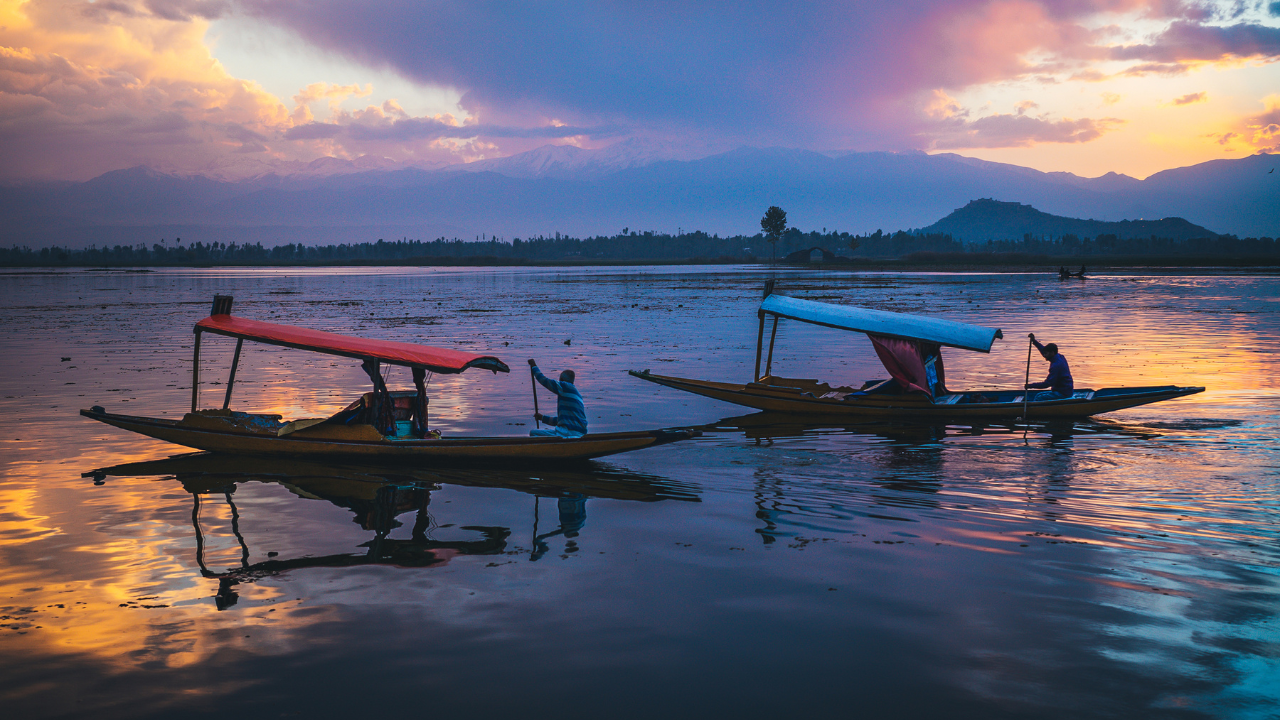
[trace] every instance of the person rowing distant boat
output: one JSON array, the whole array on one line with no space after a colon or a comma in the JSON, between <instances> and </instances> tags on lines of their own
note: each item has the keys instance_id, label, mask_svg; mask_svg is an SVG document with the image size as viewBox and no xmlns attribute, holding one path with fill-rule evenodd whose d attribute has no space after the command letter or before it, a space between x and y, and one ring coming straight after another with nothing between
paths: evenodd
<instances>
[{"instance_id":1,"label":"person rowing distant boat","mask_svg":"<svg viewBox=\"0 0 1280 720\"><path fill-rule=\"evenodd\" d=\"M1073 379L1066 359L1059 351L1055 343L1041 344L1031 332L1029 339L1041 353L1042 357L1050 363L1049 373L1044 382L1026 384L1026 389L1036 389L1049 388L1048 392L1038 393L1032 400L1037 401L1058 399L1072 397L1074 390Z\"/></svg>"},{"instance_id":2,"label":"person rowing distant boat","mask_svg":"<svg viewBox=\"0 0 1280 720\"><path fill-rule=\"evenodd\" d=\"M557 415L547 417L535 411L535 419L546 423L554 429L537 429L530 431L530 435L536 437L559 437L574 438L581 437L587 433L588 426L583 399L574 382L576 378L574 371L567 369L561 372L559 381L550 380L538 368L534 359L528 359L535 380L558 396Z\"/></svg>"}]
</instances>

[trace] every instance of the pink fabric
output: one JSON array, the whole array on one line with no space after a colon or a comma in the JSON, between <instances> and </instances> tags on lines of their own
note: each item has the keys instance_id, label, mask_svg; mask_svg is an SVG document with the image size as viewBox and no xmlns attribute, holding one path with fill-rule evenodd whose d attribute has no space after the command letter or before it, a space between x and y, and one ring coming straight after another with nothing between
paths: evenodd
<instances>
[{"instance_id":1,"label":"pink fabric","mask_svg":"<svg viewBox=\"0 0 1280 720\"><path fill-rule=\"evenodd\" d=\"M407 343L358 338L293 326L268 323L227 315L214 315L197 322L196 328L230 336L269 344L282 345L326 353L375 359L393 364L422 367L438 373L458 373L469 367L476 366L507 371L507 367L494 357Z\"/></svg>"},{"instance_id":2,"label":"pink fabric","mask_svg":"<svg viewBox=\"0 0 1280 720\"><path fill-rule=\"evenodd\" d=\"M917 341L868 334L879 358L894 379L906 389L922 392L932 397L922 355Z\"/></svg>"}]
</instances>

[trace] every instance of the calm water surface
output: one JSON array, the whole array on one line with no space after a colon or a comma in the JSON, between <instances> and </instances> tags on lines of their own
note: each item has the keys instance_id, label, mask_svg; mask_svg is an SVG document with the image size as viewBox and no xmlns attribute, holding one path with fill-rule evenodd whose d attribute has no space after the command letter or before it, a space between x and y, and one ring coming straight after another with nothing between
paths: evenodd
<instances>
[{"instance_id":1,"label":"calm water surface","mask_svg":"<svg viewBox=\"0 0 1280 720\"><path fill-rule=\"evenodd\" d=\"M734 381L750 379L762 274L751 268L74 271L0 274L0 353L0 704L6 717L327 717L416 714L524 717L1280 717L1280 381L1280 278L1249 276L1118 275L1064 283L1049 275L782 274L786 294L1000 326L1006 335L990 355L950 351L947 383L955 389L1019 385L1025 372L1027 331L1060 345L1080 386L1207 385L1207 393L1073 424L1019 428L769 425L746 410L631 379L625 369ZM447 434L527 434L533 405L524 359L577 370L594 431L710 424L702 438L562 470L440 471L268 461L193 454L78 417L79 407L176 418L189 406L192 329L216 292L235 294L237 315L340 332L492 352L514 368L509 376L477 371L431 380L433 424ZM311 418L339 410L367 388L355 361L246 344L232 408ZM774 372L857 384L884 375L865 337L783 322ZM234 341L207 335L202 347L203 407L218 406ZM392 389L411 386L407 370L391 370Z\"/></svg>"}]
</instances>

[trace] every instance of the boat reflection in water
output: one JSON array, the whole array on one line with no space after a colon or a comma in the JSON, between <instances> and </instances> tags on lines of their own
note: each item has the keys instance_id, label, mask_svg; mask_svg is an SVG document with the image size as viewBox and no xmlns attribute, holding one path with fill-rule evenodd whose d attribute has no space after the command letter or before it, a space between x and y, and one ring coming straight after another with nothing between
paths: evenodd
<instances>
[{"instance_id":1,"label":"boat reflection in water","mask_svg":"<svg viewBox=\"0 0 1280 720\"><path fill-rule=\"evenodd\" d=\"M1156 429L1105 419L1054 420L1024 424L1017 422L973 424L963 424L936 422L873 422L851 423L829 415L816 414L812 415L762 411L722 419L698 428L704 433L729 433L742 432L746 437L764 445L776 439L801 437L832 430L861 435L874 436L905 445L916 445L941 441L947 437L1007 436L1019 439L1027 437L1052 444L1067 441L1078 436L1110 435L1152 440L1161 435Z\"/></svg>"},{"instance_id":2,"label":"boat reflection in water","mask_svg":"<svg viewBox=\"0 0 1280 720\"><path fill-rule=\"evenodd\" d=\"M528 559L535 562L548 551L547 539L561 534L566 538L566 552L576 551L575 539L586 523L586 501L591 498L652 502L664 500L700 501L694 487L656 476L617 471L604 467L531 474L514 470L453 471L417 471L400 468L344 466L209 453L195 453L154 461L118 465L82 473L102 485L110 477L160 476L165 480L176 480L193 498L191 519L196 541L196 562L203 576L220 581L214 600L219 611L237 603L236 586L294 570L380 565L408 568L425 568L444 565L458 555L507 555L511 528L489 525L462 525L457 527L474 535L471 539L442 541L431 538L431 529L439 526L429 510L431 494L446 485L508 489L534 496L533 543ZM274 558L251 563L249 543L240 530L240 514L234 499L238 486L253 482L280 484L299 498L324 500L354 513L353 521L374 536L358 546L366 551L291 558ZM205 560L205 533L201 524L201 508L217 495L222 497L230 511L232 532L240 548L239 567L221 571L210 570ZM556 498L559 527L540 534L540 499ZM391 531L404 525L398 517L414 512L412 529L409 539L389 538Z\"/></svg>"},{"instance_id":3,"label":"boat reflection in water","mask_svg":"<svg viewBox=\"0 0 1280 720\"><path fill-rule=\"evenodd\" d=\"M843 422L829 415L801 415L766 411L724 418L699 428L706 437L741 435L758 446L787 445L773 462L756 469L753 496L760 527L755 530L766 546L797 533L781 529L797 516L862 514L877 520L904 520L893 509L912 511L941 508L941 495L949 480L971 479L975 463L982 463L994 475L988 485L999 485L1000 477L1024 477L1023 491L1033 492L1046 519L1056 519L1056 506L1082 468L1075 442L1097 437L1110 444L1118 438L1147 441L1161 436L1157 429L1109 420L1059 420L1025 425L1018 423L967 425L920 422ZM848 493L859 487L879 510L856 510L848 501ZM1025 451L1014 455L1001 451L1010 447L1024 448L1030 443L1034 458L1028 465ZM842 462L859 469L845 474L839 466Z\"/></svg>"}]
</instances>

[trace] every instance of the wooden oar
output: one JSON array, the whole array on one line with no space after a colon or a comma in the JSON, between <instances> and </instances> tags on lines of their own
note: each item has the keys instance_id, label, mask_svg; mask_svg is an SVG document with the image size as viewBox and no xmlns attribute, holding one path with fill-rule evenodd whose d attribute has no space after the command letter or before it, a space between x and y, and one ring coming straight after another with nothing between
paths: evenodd
<instances>
[{"instance_id":1,"label":"wooden oar","mask_svg":"<svg viewBox=\"0 0 1280 720\"><path fill-rule=\"evenodd\" d=\"M531 381L535 411L535 424L537 428L540 428L540 423L538 419L540 412L538 408L537 391L537 383L533 372L534 368L531 364L530 367Z\"/></svg>"},{"instance_id":2,"label":"wooden oar","mask_svg":"<svg viewBox=\"0 0 1280 720\"><path fill-rule=\"evenodd\" d=\"M1029 426L1028 410L1029 406L1029 373L1033 343L1029 333L1028 353L1026 367L1026 373L1024 381L1024 412L1023 416L1024 426L1024 442L1026 441L1027 433Z\"/></svg>"}]
</instances>

